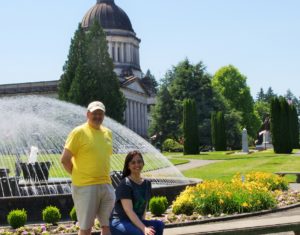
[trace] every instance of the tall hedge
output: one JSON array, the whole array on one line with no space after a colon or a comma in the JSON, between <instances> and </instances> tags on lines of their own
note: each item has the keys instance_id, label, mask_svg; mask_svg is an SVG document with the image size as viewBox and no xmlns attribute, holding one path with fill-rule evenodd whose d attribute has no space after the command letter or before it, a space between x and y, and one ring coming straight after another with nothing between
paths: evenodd
<instances>
[{"instance_id":1,"label":"tall hedge","mask_svg":"<svg viewBox=\"0 0 300 235\"><path fill-rule=\"evenodd\" d=\"M292 119L293 114L292 107L288 103L284 97L280 97L272 100L271 105L271 125L272 141L274 148L275 153L291 153L293 148L294 139L293 128L294 130L293 117Z\"/></svg>"},{"instance_id":2,"label":"tall hedge","mask_svg":"<svg viewBox=\"0 0 300 235\"><path fill-rule=\"evenodd\" d=\"M293 148L299 148L299 127L298 114L295 106L293 105L290 106L291 110L291 122L292 138L292 144Z\"/></svg>"},{"instance_id":3,"label":"tall hedge","mask_svg":"<svg viewBox=\"0 0 300 235\"><path fill-rule=\"evenodd\" d=\"M219 111L220 112L212 112L211 117L211 129L212 143L216 151L225 151L226 149L226 140L225 125L224 116L223 112Z\"/></svg>"},{"instance_id":4,"label":"tall hedge","mask_svg":"<svg viewBox=\"0 0 300 235\"><path fill-rule=\"evenodd\" d=\"M196 104L194 100L190 99L185 99L183 102L183 125L184 145L184 155L191 154L198 154L199 152L199 143L198 128L197 117Z\"/></svg>"}]
</instances>

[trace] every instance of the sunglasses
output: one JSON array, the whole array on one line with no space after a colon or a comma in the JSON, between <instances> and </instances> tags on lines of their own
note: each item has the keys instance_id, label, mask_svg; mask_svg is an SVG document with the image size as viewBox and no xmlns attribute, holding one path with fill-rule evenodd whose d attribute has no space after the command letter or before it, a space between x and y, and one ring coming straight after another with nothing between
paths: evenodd
<instances>
[{"instance_id":1,"label":"sunglasses","mask_svg":"<svg viewBox=\"0 0 300 235\"><path fill-rule=\"evenodd\" d=\"M134 165L135 164L143 164L143 161L141 160L135 160L137 161L134 160L129 162L131 163L130 164Z\"/></svg>"}]
</instances>

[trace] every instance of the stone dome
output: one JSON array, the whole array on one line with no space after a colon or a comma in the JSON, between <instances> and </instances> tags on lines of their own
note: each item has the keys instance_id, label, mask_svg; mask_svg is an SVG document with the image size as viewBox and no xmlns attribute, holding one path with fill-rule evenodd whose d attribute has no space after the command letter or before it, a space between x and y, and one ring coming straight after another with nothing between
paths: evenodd
<instances>
[{"instance_id":1,"label":"stone dome","mask_svg":"<svg viewBox=\"0 0 300 235\"><path fill-rule=\"evenodd\" d=\"M104 29L114 29L125 30L130 31L134 33L131 23L128 16L127 15L123 10L114 3L114 0L97 0L97 3L87 12L83 18L82 23L82 27L84 28L88 28L92 25L95 20L96 19Z\"/></svg>"}]
</instances>

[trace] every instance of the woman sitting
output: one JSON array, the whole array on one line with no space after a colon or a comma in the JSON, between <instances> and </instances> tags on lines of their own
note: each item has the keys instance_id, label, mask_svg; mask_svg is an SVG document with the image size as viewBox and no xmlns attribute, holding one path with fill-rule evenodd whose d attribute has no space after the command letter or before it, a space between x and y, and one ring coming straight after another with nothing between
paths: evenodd
<instances>
[{"instance_id":1,"label":"woman sitting","mask_svg":"<svg viewBox=\"0 0 300 235\"><path fill-rule=\"evenodd\" d=\"M145 220L146 211L151 195L151 182L141 177L141 172L144 166L144 161L142 155L139 151L130 151L126 157L123 172L122 179L116 190L116 199L115 206L110 219L110 228L112 235L163 235L164 223L158 220Z\"/></svg>"}]
</instances>

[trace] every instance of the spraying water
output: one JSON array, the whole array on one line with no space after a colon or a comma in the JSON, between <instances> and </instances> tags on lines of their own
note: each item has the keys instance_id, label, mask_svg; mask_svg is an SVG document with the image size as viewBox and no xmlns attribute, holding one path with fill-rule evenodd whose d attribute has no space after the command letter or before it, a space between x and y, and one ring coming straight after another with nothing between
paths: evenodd
<instances>
[{"instance_id":1,"label":"spraying water","mask_svg":"<svg viewBox=\"0 0 300 235\"><path fill-rule=\"evenodd\" d=\"M70 178L61 165L60 160L60 156L67 136L72 129L76 126L86 122L86 109L82 107L50 98L38 96L26 96L22 97L9 97L0 99L0 197L63 194L70 194ZM144 155L145 165L143 175L148 178L155 184L176 184L185 183L188 181L161 153L145 140L132 131L111 119L106 117L103 124L113 131L113 154L111 164L111 172L117 172L122 170L125 157L129 151L138 149Z\"/></svg>"}]
</instances>

